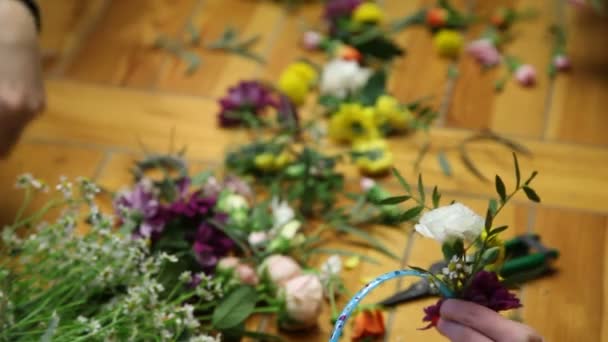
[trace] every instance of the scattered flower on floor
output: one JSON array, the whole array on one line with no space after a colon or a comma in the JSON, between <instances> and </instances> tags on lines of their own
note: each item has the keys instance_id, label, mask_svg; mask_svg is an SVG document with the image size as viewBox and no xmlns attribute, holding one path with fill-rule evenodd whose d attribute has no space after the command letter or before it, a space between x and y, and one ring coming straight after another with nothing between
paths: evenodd
<instances>
[{"instance_id":1,"label":"scattered flower on floor","mask_svg":"<svg viewBox=\"0 0 608 342\"><path fill-rule=\"evenodd\" d=\"M363 23L372 23L377 24L382 22L384 18L384 13L378 4L371 2L365 2L356 7L352 15L352 19L356 22Z\"/></svg>"},{"instance_id":2,"label":"scattered flower on floor","mask_svg":"<svg viewBox=\"0 0 608 342\"><path fill-rule=\"evenodd\" d=\"M350 142L371 140L379 137L380 133L376 124L375 113L373 108L369 107L364 107L357 103L343 103L339 108L337 112L333 114L330 119L328 135L337 142Z\"/></svg>"},{"instance_id":3,"label":"scattered flower on floor","mask_svg":"<svg viewBox=\"0 0 608 342\"><path fill-rule=\"evenodd\" d=\"M442 57L455 58L459 55L462 49L464 42L463 36L460 32L453 30L443 29L436 34L434 38L434 44L437 51Z\"/></svg>"},{"instance_id":4,"label":"scattered flower on floor","mask_svg":"<svg viewBox=\"0 0 608 342\"><path fill-rule=\"evenodd\" d=\"M371 70L360 66L357 62L340 59L335 59L324 65L320 83L320 90L321 94L330 95L343 99L348 95L362 88L367 82L372 72Z\"/></svg>"},{"instance_id":5,"label":"scattered flower on floor","mask_svg":"<svg viewBox=\"0 0 608 342\"><path fill-rule=\"evenodd\" d=\"M280 255L272 255L267 258L264 261L261 268L261 272L265 272L273 283L282 286L288 281L298 276L302 273L302 270L298 263L291 257Z\"/></svg>"},{"instance_id":6,"label":"scattered flower on floor","mask_svg":"<svg viewBox=\"0 0 608 342\"><path fill-rule=\"evenodd\" d=\"M319 32L315 31L306 31L303 36L302 40L302 44L305 49L308 50L314 50L318 49L323 41L323 37Z\"/></svg>"},{"instance_id":7,"label":"scattered flower on floor","mask_svg":"<svg viewBox=\"0 0 608 342\"><path fill-rule=\"evenodd\" d=\"M426 23L430 26L435 28L439 28L444 26L447 24L448 14L447 10L442 8L436 7L437 8L432 8L427 11L426 16Z\"/></svg>"},{"instance_id":8,"label":"scattered flower on floor","mask_svg":"<svg viewBox=\"0 0 608 342\"><path fill-rule=\"evenodd\" d=\"M560 54L559 54L554 57L553 62L554 65L557 70L562 71L566 71L570 69L571 67L571 63L569 59L566 55Z\"/></svg>"},{"instance_id":9,"label":"scattered flower on floor","mask_svg":"<svg viewBox=\"0 0 608 342\"><path fill-rule=\"evenodd\" d=\"M467 46L467 52L473 56L477 61L479 63L486 67L494 66L500 63L501 59L500 53L494 44L491 40L486 38L482 38L472 42Z\"/></svg>"},{"instance_id":10,"label":"scattered flower on floor","mask_svg":"<svg viewBox=\"0 0 608 342\"><path fill-rule=\"evenodd\" d=\"M386 174L389 172L393 165L393 155L386 141L382 139L374 139L376 140L360 141L353 145L353 157L360 171L364 174L370 176L378 176Z\"/></svg>"},{"instance_id":11,"label":"scattered flower on floor","mask_svg":"<svg viewBox=\"0 0 608 342\"><path fill-rule=\"evenodd\" d=\"M219 100L221 108L219 116L219 122L222 127L238 126L244 122L243 114L245 113L249 115L258 116L262 115L266 109L277 106L276 100L273 97L272 92L261 83L257 81L242 81L236 86L229 88L227 95Z\"/></svg>"},{"instance_id":12,"label":"scattered flower on floor","mask_svg":"<svg viewBox=\"0 0 608 342\"><path fill-rule=\"evenodd\" d=\"M537 76L536 75L536 71L534 67L528 64L523 64L518 67L515 72L515 78L521 85L526 87L535 85Z\"/></svg>"},{"instance_id":13,"label":"scattered flower on floor","mask_svg":"<svg viewBox=\"0 0 608 342\"><path fill-rule=\"evenodd\" d=\"M284 328L289 330L309 328L316 325L322 309L323 299L323 288L318 276L311 274L305 274L293 278L286 282L284 287L286 306L286 314L291 322L284 322Z\"/></svg>"},{"instance_id":14,"label":"scattered flower on floor","mask_svg":"<svg viewBox=\"0 0 608 342\"><path fill-rule=\"evenodd\" d=\"M370 341L373 339L384 337L385 333L385 328L383 314L381 310L377 309L363 309L358 312L354 318L354 327L352 337L352 342L359 342Z\"/></svg>"}]
</instances>

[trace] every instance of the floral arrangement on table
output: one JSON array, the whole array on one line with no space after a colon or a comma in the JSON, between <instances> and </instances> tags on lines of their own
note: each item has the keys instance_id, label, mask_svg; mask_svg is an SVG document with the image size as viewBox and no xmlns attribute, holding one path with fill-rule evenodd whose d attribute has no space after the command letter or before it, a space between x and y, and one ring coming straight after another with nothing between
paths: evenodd
<instances>
[{"instance_id":1,"label":"floral arrangement on table","mask_svg":"<svg viewBox=\"0 0 608 342\"><path fill-rule=\"evenodd\" d=\"M420 213L425 209L429 209L421 216L414 229L425 237L433 239L440 243L446 266L437 274L418 267L410 266L410 270L399 270L385 274L373 280L354 296L340 315L329 342L334 342L339 340L346 321L362 299L372 290L385 281L403 276L416 276L426 278L441 297L436 304L425 308L423 320L427 324L423 329L435 327L440 317L440 307L446 298L456 298L476 303L497 312L513 309L521 307L521 302L503 283L498 271L505 260L505 246L500 236L509 226L498 226L495 221L498 215L507 204L518 192L523 191L530 201L540 202L540 198L530 185L538 172L533 172L526 180L522 180L517 157L513 153L515 168L515 183L512 191L508 191L504 182L497 174L495 178L495 186L498 198L489 201L485 219L463 204L454 202L446 206L440 206L441 196L435 187L431 201L433 206L428 206L423 186L419 182L417 192L405 180L398 172L394 173L406 191L406 195L384 199L388 202L396 203L414 200ZM362 319L359 314L355 321Z\"/></svg>"}]
</instances>

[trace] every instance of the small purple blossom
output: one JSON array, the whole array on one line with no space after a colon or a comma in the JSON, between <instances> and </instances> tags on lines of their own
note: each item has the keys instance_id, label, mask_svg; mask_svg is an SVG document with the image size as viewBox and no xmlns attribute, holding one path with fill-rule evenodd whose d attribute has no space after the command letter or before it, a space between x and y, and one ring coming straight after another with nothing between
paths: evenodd
<instances>
[{"instance_id":1,"label":"small purple blossom","mask_svg":"<svg viewBox=\"0 0 608 342\"><path fill-rule=\"evenodd\" d=\"M440 317L440 310L441 306L445 299L441 298L436 304L428 306L423 309L425 315L422 320L424 321L422 322L428 322L430 323L426 326L420 329L421 330L427 330L431 328L436 326Z\"/></svg>"},{"instance_id":2,"label":"small purple blossom","mask_svg":"<svg viewBox=\"0 0 608 342\"><path fill-rule=\"evenodd\" d=\"M266 108L271 107L276 107L277 105L272 92L268 88L258 81L242 81L236 86L229 88L227 95L219 100L221 107L221 111L219 115L219 122L222 127L230 127L237 126L243 123L241 113L246 112L255 116L261 115Z\"/></svg>"},{"instance_id":3,"label":"small purple blossom","mask_svg":"<svg viewBox=\"0 0 608 342\"><path fill-rule=\"evenodd\" d=\"M536 82L536 72L533 66L525 64L518 67L515 72L515 77L518 82L523 86L528 87L533 86Z\"/></svg>"},{"instance_id":4,"label":"small purple blossom","mask_svg":"<svg viewBox=\"0 0 608 342\"><path fill-rule=\"evenodd\" d=\"M353 11L364 1L360 0L329 0L325 7L324 18L332 22L341 17L350 16Z\"/></svg>"},{"instance_id":5,"label":"small purple blossom","mask_svg":"<svg viewBox=\"0 0 608 342\"><path fill-rule=\"evenodd\" d=\"M489 308L497 312L521 307L520 301L514 293L509 292L507 288L499 281L498 277L495 272L479 271L474 277L470 285L464 292L464 299Z\"/></svg>"},{"instance_id":6,"label":"small purple blossom","mask_svg":"<svg viewBox=\"0 0 608 342\"><path fill-rule=\"evenodd\" d=\"M171 214L180 216L184 216L190 218L201 215L207 215L211 214L216 203L216 197L204 197L201 191L190 194L184 198L181 198L176 201L168 206L168 210Z\"/></svg>"},{"instance_id":7,"label":"small purple blossom","mask_svg":"<svg viewBox=\"0 0 608 342\"><path fill-rule=\"evenodd\" d=\"M138 229L134 233L135 236L150 237L161 234L168 219L167 213L161 205L150 181L144 180L135 185L130 191L125 191L121 192L114 202L114 206L118 216L124 221L128 218L124 215L129 215L129 219L136 219L140 222Z\"/></svg>"},{"instance_id":8,"label":"small purple blossom","mask_svg":"<svg viewBox=\"0 0 608 342\"><path fill-rule=\"evenodd\" d=\"M553 63L555 67L558 71L566 71L570 69L571 67L571 63L569 59L566 55L560 54L559 54L554 57L553 62Z\"/></svg>"},{"instance_id":9,"label":"small purple blossom","mask_svg":"<svg viewBox=\"0 0 608 342\"><path fill-rule=\"evenodd\" d=\"M206 272L212 272L221 258L227 255L235 246L234 242L220 230L207 223L201 223L198 228L194 240L193 247L193 251L200 266Z\"/></svg>"}]
</instances>

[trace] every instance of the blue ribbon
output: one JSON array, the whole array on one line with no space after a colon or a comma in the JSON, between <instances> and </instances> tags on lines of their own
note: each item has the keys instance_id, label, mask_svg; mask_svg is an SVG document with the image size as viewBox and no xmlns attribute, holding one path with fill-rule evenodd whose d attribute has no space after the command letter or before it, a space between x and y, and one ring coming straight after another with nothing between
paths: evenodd
<instances>
[{"instance_id":1,"label":"blue ribbon","mask_svg":"<svg viewBox=\"0 0 608 342\"><path fill-rule=\"evenodd\" d=\"M397 270L382 275L374 279L358 292L355 295L347 304L339 316L335 325L329 342L337 342L341 336L346 322L363 298L367 296L370 292L381 284L388 280L394 279L399 277L414 276L422 278L428 277L429 276L419 271L411 270ZM454 296L450 289L448 289L443 283L438 283L439 291L443 297L450 298Z\"/></svg>"}]
</instances>

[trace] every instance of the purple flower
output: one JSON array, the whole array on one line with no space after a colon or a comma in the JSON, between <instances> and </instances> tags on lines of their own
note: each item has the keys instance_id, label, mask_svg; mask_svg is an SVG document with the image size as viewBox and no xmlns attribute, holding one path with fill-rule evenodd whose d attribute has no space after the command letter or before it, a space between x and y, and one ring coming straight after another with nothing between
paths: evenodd
<instances>
[{"instance_id":1,"label":"purple flower","mask_svg":"<svg viewBox=\"0 0 608 342\"><path fill-rule=\"evenodd\" d=\"M426 326L420 329L421 330L426 330L436 326L440 317L440 309L442 304L445 299L442 298L435 304L424 308L423 310L425 314L423 318L423 322L428 322L430 323Z\"/></svg>"},{"instance_id":2,"label":"purple flower","mask_svg":"<svg viewBox=\"0 0 608 342\"><path fill-rule=\"evenodd\" d=\"M221 258L225 256L235 247L235 243L226 235L223 232L209 224L203 222L199 226L197 230L192 248L198 262L205 272L212 272Z\"/></svg>"},{"instance_id":3,"label":"purple flower","mask_svg":"<svg viewBox=\"0 0 608 342\"><path fill-rule=\"evenodd\" d=\"M131 191L122 191L113 203L118 216L123 220L127 219L126 214L141 222L134 234L136 236L148 237L161 234L168 219L167 213L161 205L154 191L153 186L149 181L144 180L135 185Z\"/></svg>"},{"instance_id":4,"label":"purple flower","mask_svg":"<svg viewBox=\"0 0 608 342\"><path fill-rule=\"evenodd\" d=\"M279 101L277 112L277 120L280 125L284 128L292 130L297 130L299 127L299 118L297 110L295 106L289 98L285 95L281 95Z\"/></svg>"},{"instance_id":5,"label":"purple flower","mask_svg":"<svg viewBox=\"0 0 608 342\"><path fill-rule=\"evenodd\" d=\"M558 71L566 71L570 69L571 67L571 63L569 59L566 55L562 54L559 54L554 57L553 62L553 63L555 67Z\"/></svg>"},{"instance_id":6,"label":"purple flower","mask_svg":"<svg viewBox=\"0 0 608 342\"><path fill-rule=\"evenodd\" d=\"M489 308L497 312L521 307L520 300L503 285L499 280L495 272L479 271L474 277L469 287L465 290L463 298L467 300Z\"/></svg>"},{"instance_id":7,"label":"purple flower","mask_svg":"<svg viewBox=\"0 0 608 342\"><path fill-rule=\"evenodd\" d=\"M325 12L324 17L328 20L332 22L341 17L346 16L350 16L353 11L364 1L360 0L329 0L325 7Z\"/></svg>"},{"instance_id":8,"label":"purple flower","mask_svg":"<svg viewBox=\"0 0 608 342\"><path fill-rule=\"evenodd\" d=\"M271 91L258 81L244 81L233 87L229 88L227 95L219 100L221 107L221 111L219 115L219 122L221 126L226 127L239 126L242 122L241 113L246 112L255 116L261 115L266 108L271 107L276 107L276 102Z\"/></svg>"},{"instance_id":9,"label":"purple flower","mask_svg":"<svg viewBox=\"0 0 608 342\"><path fill-rule=\"evenodd\" d=\"M536 82L537 77L536 76L536 72L533 66L525 64L518 67L515 72L515 77L519 83L523 86L528 87L533 86Z\"/></svg>"},{"instance_id":10,"label":"purple flower","mask_svg":"<svg viewBox=\"0 0 608 342\"><path fill-rule=\"evenodd\" d=\"M494 45L490 39L483 38L472 42L467 46L467 52L471 54L479 63L485 66L493 66L499 63L501 59L501 56L495 45Z\"/></svg>"},{"instance_id":11,"label":"purple flower","mask_svg":"<svg viewBox=\"0 0 608 342\"><path fill-rule=\"evenodd\" d=\"M216 203L216 197L204 197L202 192L196 192L187 197L181 198L169 205L168 210L171 214L175 215L184 216L190 218L201 215L207 215L211 214Z\"/></svg>"}]
</instances>

